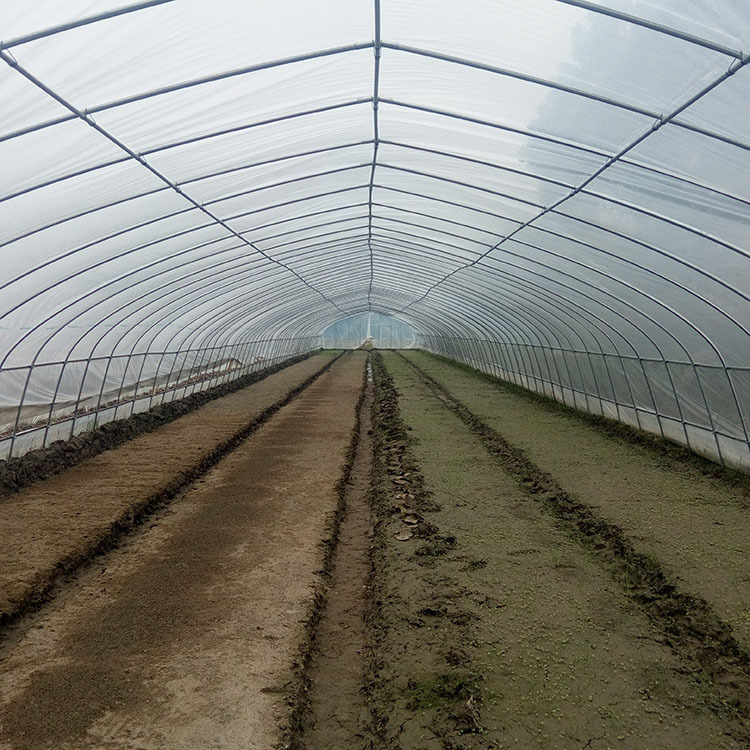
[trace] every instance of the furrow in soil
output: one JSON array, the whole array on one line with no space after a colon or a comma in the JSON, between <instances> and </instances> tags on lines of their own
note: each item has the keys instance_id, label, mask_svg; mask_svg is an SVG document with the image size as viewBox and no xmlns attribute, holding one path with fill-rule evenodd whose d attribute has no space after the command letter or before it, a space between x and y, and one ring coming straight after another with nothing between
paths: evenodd
<instances>
[{"instance_id":1,"label":"furrow in soil","mask_svg":"<svg viewBox=\"0 0 750 750\"><path fill-rule=\"evenodd\" d=\"M306 704L301 719L299 732L289 746L302 750L328 750L341 747L365 748L370 724L363 694L365 678L365 661L369 648L365 625L365 612L370 564L370 548L372 540L372 523L369 504L369 494L372 464L372 443L370 411L372 400L372 381L370 377L365 381L362 401L360 405L357 436L353 446L351 466L341 490L338 518L333 538L334 542L326 572L326 584L323 592L320 613L311 636L311 655L305 675Z\"/></svg>"}]
</instances>

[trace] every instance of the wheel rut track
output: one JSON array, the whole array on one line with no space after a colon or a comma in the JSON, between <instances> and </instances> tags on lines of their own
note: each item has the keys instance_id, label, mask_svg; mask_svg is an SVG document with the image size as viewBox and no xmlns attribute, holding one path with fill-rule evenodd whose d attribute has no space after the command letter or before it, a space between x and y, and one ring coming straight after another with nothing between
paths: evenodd
<instances>
[{"instance_id":1,"label":"wheel rut track","mask_svg":"<svg viewBox=\"0 0 750 750\"><path fill-rule=\"evenodd\" d=\"M679 591L656 560L637 551L622 529L600 517L595 510L569 494L548 474L531 461L523 451L511 444L474 414L447 389L411 360L398 353L431 392L477 436L483 446L518 483L529 496L554 515L573 537L597 557L664 635L664 642L683 660L689 673L707 686L707 703L733 725L738 739L750 743L750 655L742 649L732 635L731 627L716 614L710 604L701 598Z\"/></svg>"},{"instance_id":2,"label":"wheel rut track","mask_svg":"<svg viewBox=\"0 0 750 750\"><path fill-rule=\"evenodd\" d=\"M322 617L328 601L327 593L331 584L341 529L347 510L347 498L357 456L362 441L363 411L368 396L367 371L365 367L360 395L356 407L355 421L343 471L336 485L337 505L329 524L328 532L322 541L323 557L319 583L305 621L303 640L299 648L300 658L296 666L287 702L289 709L289 721L282 733L279 750L307 750L305 735L311 712L311 669L314 657L318 652L316 639Z\"/></svg>"},{"instance_id":3,"label":"wheel rut track","mask_svg":"<svg viewBox=\"0 0 750 750\"><path fill-rule=\"evenodd\" d=\"M147 521L154 512L167 505L191 484L204 475L225 456L236 449L284 406L293 400L333 366L342 356L343 352L329 361L320 369L293 388L284 396L265 409L246 425L187 470L180 473L165 487L130 508L109 525L105 533L94 539L88 547L59 560L54 570L43 580L39 581L14 603L14 609L0 613L0 642L10 627L32 612L36 611L53 598L56 590L64 581L65 577L86 567L98 556L116 547L124 537Z\"/></svg>"}]
</instances>

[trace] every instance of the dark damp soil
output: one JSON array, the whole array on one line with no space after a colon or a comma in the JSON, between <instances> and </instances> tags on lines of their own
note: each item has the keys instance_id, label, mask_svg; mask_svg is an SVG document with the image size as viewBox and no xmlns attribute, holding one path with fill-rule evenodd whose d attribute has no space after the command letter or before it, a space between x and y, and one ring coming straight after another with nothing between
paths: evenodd
<instances>
[{"instance_id":1,"label":"dark damp soil","mask_svg":"<svg viewBox=\"0 0 750 750\"><path fill-rule=\"evenodd\" d=\"M414 750L524 747L578 750L582 748L740 748L748 742L747 726L738 703L746 694L741 656L729 652L724 630L706 631L706 644L692 632L688 649L703 648L699 654L681 649L679 612L673 630L664 626L674 603L669 590L638 589L635 596L600 553L622 545L605 535L597 523L587 524L588 534L530 501L553 494L535 473L531 483L520 481L512 465L506 465L483 437L452 408L453 404L395 354L386 354L387 372L379 355L374 355L377 387L373 416L376 452L373 506L377 518L368 622L374 649L369 662L368 700L379 747ZM705 628L704 611L696 609L693 627ZM713 667L696 663L706 657Z\"/></svg>"},{"instance_id":2,"label":"dark damp soil","mask_svg":"<svg viewBox=\"0 0 750 750\"><path fill-rule=\"evenodd\" d=\"M46 448L36 450L8 461L0 460L0 497L14 492L35 482L57 474L87 458L120 445L138 435L149 432L199 408L208 402L235 392L287 367L308 358L313 351L249 374L231 382L207 390L192 394L182 399L159 405L146 412L135 414L130 417L105 424L95 430L77 435L66 441L56 441Z\"/></svg>"},{"instance_id":3,"label":"dark damp soil","mask_svg":"<svg viewBox=\"0 0 750 750\"><path fill-rule=\"evenodd\" d=\"M375 385L373 424L375 451L371 504L376 521L367 618L369 636L372 646L368 665L367 696L377 747L400 748L443 747L455 736L464 736L462 747L482 746L470 740L480 737L479 706L481 700L477 675L461 646L470 636L471 611L464 605L460 583L445 572L441 563L445 555L456 548L456 540L426 484L411 449L410 429L401 419L396 388L378 353L372 356Z\"/></svg>"}]
</instances>

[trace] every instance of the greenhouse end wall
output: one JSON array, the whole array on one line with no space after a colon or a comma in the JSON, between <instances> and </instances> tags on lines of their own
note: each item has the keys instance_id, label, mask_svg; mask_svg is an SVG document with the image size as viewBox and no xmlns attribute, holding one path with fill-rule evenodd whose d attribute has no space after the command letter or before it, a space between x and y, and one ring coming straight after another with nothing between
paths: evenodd
<instances>
[{"instance_id":1,"label":"greenhouse end wall","mask_svg":"<svg viewBox=\"0 0 750 750\"><path fill-rule=\"evenodd\" d=\"M523 344L467 338L427 335L421 338L422 349L468 365L482 372L520 386L578 410L620 421L635 428L681 444L697 454L730 468L750 473L750 442L747 435L750 422L750 368L703 365L583 351L574 351Z\"/></svg>"}]
</instances>

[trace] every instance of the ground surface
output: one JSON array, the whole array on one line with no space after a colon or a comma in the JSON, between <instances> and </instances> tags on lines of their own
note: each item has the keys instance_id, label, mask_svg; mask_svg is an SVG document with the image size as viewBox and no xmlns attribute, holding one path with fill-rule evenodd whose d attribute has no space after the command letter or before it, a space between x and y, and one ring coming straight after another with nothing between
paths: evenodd
<instances>
[{"instance_id":1,"label":"ground surface","mask_svg":"<svg viewBox=\"0 0 750 750\"><path fill-rule=\"evenodd\" d=\"M381 543L383 618L389 629L381 645L384 663L377 675L383 682L381 711L386 717L385 742L401 748L519 747L524 748L725 748L746 746L746 725L741 717L723 712L724 696L713 693L707 674L671 645L664 621L651 617L596 554L534 501L531 495L400 355L388 352L383 358L399 392L400 415L407 428L409 455L385 481L407 482L417 499L412 501L427 530L404 539L403 504L397 484L387 489L391 505L381 509ZM409 357L470 402L501 418L518 396L497 397L497 388L426 355L408 353ZM644 458L635 448L620 443L614 460L599 445L595 474L620 474L607 489L612 502L639 484ZM539 443L554 453L546 427L551 417L542 408L522 402L524 413L510 422L528 438L523 447L535 457L542 454ZM660 484L638 498L643 506L662 502L659 487L684 478L673 468L661 467ZM736 523L747 523L729 489L717 487L723 493L720 507L736 511ZM558 451L585 463L574 447L578 433L570 429ZM727 578L720 590L731 591L734 568L713 573ZM420 502L419 482L412 484L417 473L423 476L427 497ZM648 536L648 520L644 520L638 536ZM629 476L623 464L629 457L633 462ZM590 438L579 424L585 447ZM577 477L568 470L563 480ZM736 541L735 528L727 536Z\"/></svg>"},{"instance_id":2,"label":"ground surface","mask_svg":"<svg viewBox=\"0 0 750 750\"><path fill-rule=\"evenodd\" d=\"M425 353L407 353L407 357L433 376L485 423L497 430L512 444L521 449L542 470L551 474L565 489L621 528L643 553L656 556L674 580L710 602L720 616L728 622L745 649L750 649L750 499L747 492L705 475L691 465L670 460L605 434L560 410L547 409L455 367L448 367Z\"/></svg>"},{"instance_id":3,"label":"ground surface","mask_svg":"<svg viewBox=\"0 0 750 750\"><path fill-rule=\"evenodd\" d=\"M477 375L421 353L374 355L374 379L365 379L365 352L336 359L326 353L300 363L0 502L0 591L10 612L30 588L54 580L53 597L0 631L0 750L283 748L313 750L455 750L481 748L539 748L545 750L735 750L750 747L749 500L741 488L649 449L603 433L572 414L532 401ZM118 529L118 548L91 556L114 523L145 503L140 525ZM71 554L80 570L62 578L55 566Z\"/></svg>"},{"instance_id":4,"label":"ground surface","mask_svg":"<svg viewBox=\"0 0 750 750\"><path fill-rule=\"evenodd\" d=\"M183 478L250 424L266 409L283 399L286 394L331 361L330 355L320 354L285 369L239 392L213 402L152 432L138 437L121 446L91 458L59 475L0 499L0 528L3 534L0 549L0 616L13 613L53 579L63 560L73 561L83 558L119 525L125 525L135 509L179 486Z\"/></svg>"},{"instance_id":5,"label":"ground surface","mask_svg":"<svg viewBox=\"0 0 750 750\"><path fill-rule=\"evenodd\" d=\"M153 521L153 526L86 572L37 615L28 618L10 636L2 654L0 688L1 748L11 750L39 750L43 748L271 748L278 740L279 726L286 720L284 698L315 591L322 555L320 544L337 504L336 485L342 473L354 426L365 356L353 354L341 360Z\"/></svg>"}]
</instances>

